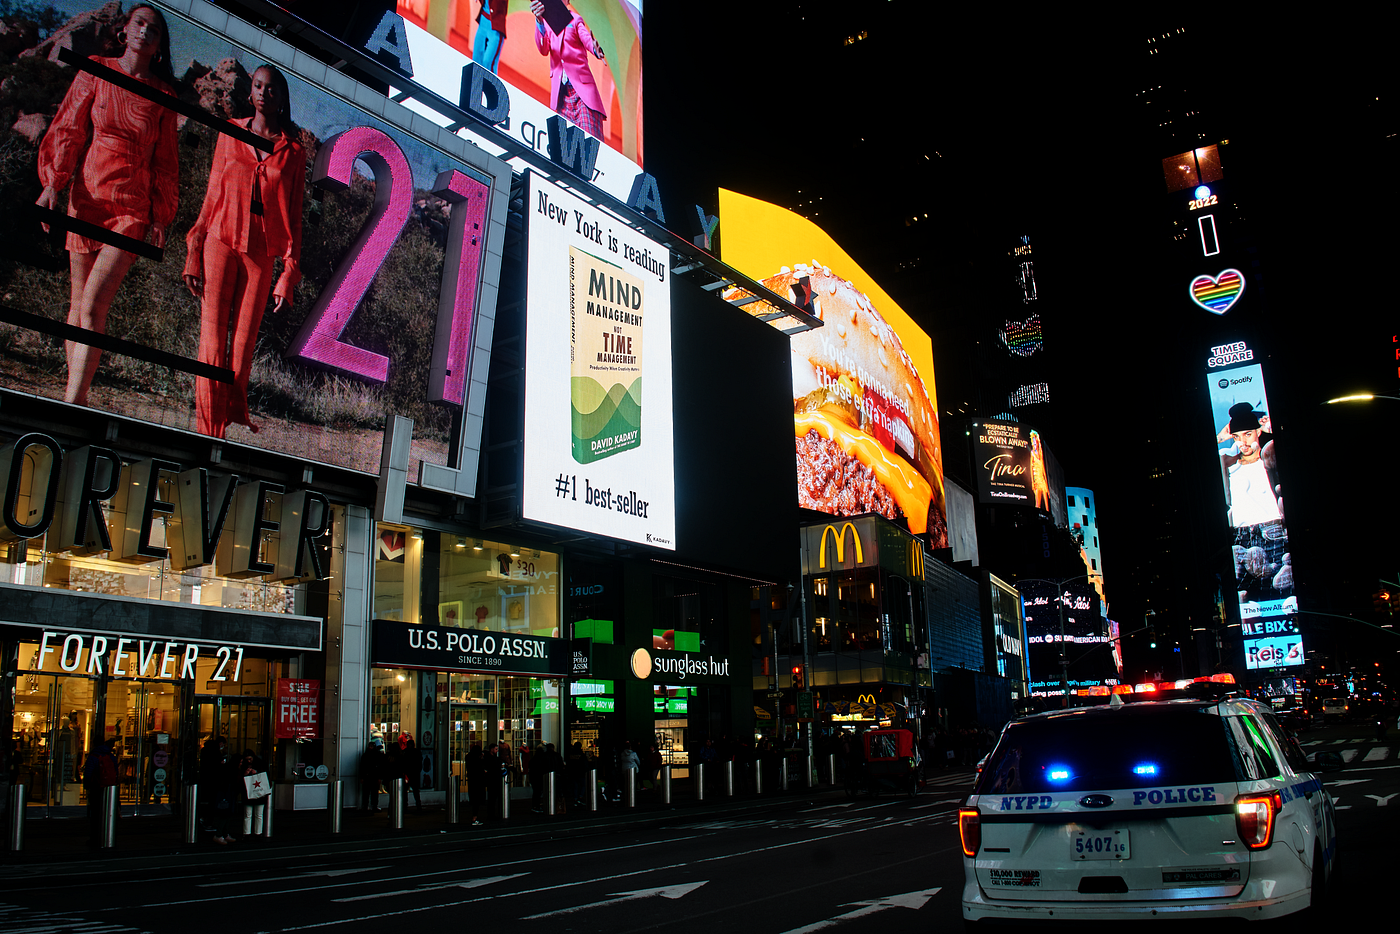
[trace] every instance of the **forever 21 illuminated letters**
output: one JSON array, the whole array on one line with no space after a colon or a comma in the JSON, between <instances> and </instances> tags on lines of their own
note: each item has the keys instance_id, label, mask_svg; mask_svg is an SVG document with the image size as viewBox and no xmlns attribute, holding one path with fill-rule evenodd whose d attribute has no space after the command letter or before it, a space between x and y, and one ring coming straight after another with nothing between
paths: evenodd
<instances>
[{"instance_id":1,"label":"forever 21 illuminated letters","mask_svg":"<svg viewBox=\"0 0 1400 934\"><path fill-rule=\"evenodd\" d=\"M303 276L286 309L268 304L257 331L248 402L253 425L229 425L227 440L367 473L378 474L385 414L407 415L415 422L414 461L432 464L463 463L459 452L448 451L449 438L474 451L479 442L458 429L480 425L462 415L482 406L501 250L492 222L503 220L510 166L255 29L197 0L162 3L174 62L191 63L176 77L176 93L201 102L195 107L136 81L137 93L186 119L178 138L179 206L161 248L131 241L113 244L141 255L117 288L104 328L83 341L103 351L88 407L195 432L195 377L230 384L233 374L212 365L201 349L201 304L185 286L187 238L210 184L211 154L221 136L247 143L247 77L265 63L275 64L287 76L291 119L309 160L302 214L286 258L296 260ZM60 232L44 243L35 218L29 268L14 262L0 272L5 320L19 328L6 353L8 391L64 399L68 366L54 336L71 287ZM122 79L100 63L68 50L51 63L38 54L13 89L54 109L78 72L92 71L99 82ZM0 197L7 218L28 218L33 195L17 184ZM65 13L89 12L99 33L110 24L112 9L80 2L64 4ZM61 211L43 218L54 228L74 228L74 221ZM81 232L105 243L113 236L99 227ZM39 151L43 133L23 144Z\"/></svg>"}]
</instances>

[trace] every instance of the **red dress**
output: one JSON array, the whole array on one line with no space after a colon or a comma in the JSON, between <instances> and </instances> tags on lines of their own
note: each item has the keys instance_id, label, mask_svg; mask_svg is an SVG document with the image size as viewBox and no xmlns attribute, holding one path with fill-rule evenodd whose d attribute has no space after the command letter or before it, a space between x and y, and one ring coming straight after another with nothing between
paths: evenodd
<instances>
[{"instance_id":1,"label":"red dress","mask_svg":"<svg viewBox=\"0 0 1400 934\"><path fill-rule=\"evenodd\" d=\"M178 200L178 156L175 112L85 72L77 73L41 145L37 167L42 185L61 191L72 182L68 207L69 215L135 239L144 239L150 224L168 227L175 217ZM69 232L66 247L71 252L89 253L101 250L101 242ZM163 80L137 79L160 91L173 95L173 90ZM92 57L94 61L120 72L119 59Z\"/></svg>"}]
</instances>

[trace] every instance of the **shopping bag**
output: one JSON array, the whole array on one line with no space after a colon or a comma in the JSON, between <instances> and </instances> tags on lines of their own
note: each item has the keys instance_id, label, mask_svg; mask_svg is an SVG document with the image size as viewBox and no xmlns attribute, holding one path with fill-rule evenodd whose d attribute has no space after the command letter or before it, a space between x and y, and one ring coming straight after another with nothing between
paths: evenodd
<instances>
[{"instance_id":1,"label":"shopping bag","mask_svg":"<svg viewBox=\"0 0 1400 934\"><path fill-rule=\"evenodd\" d=\"M250 801L263 798L271 793L271 785L267 772L260 772L250 775L244 776L243 780L245 788L246 796Z\"/></svg>"}]
</instances>

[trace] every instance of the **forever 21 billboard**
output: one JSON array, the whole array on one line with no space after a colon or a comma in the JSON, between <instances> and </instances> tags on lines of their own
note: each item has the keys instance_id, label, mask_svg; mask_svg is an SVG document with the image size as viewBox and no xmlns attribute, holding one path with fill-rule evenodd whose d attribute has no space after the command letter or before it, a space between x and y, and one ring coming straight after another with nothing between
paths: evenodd
<instances>
[{"instance_id":1,"label":"forever 21 billboard","mask_svg":"<svg viewBox=\"0 0 1400 934\"><path fill-rule=\"evenodd\" d=\"M473 671L558 677L572 674L574 645L571 640L541 637L523 633L500 632L418 625L395 620L375 619L372 624L371 664L375 667L447 671Z\"/></svg>"},{"instance_id":2,"label":"forever 21 billboard","mask_svg":"<svg viewBox=\"0 0 1400 934\"><path fill-rule=\"evenodd\" d=\"M9 68L0 120L17 123L16 100L27 112L10 138L0 208L13 225L0 233L0 317L9 335L1 352L5 391L53 399L347 469L378 474L385 419L395 414L414 418L413 476L418 462L448 466L476 443L463 435L489 353L510 166L273 37L200 0L143 3L55 0L46 10L60 17L54 35L18 53L25 68Z\"/></svg>"}]
</instances>

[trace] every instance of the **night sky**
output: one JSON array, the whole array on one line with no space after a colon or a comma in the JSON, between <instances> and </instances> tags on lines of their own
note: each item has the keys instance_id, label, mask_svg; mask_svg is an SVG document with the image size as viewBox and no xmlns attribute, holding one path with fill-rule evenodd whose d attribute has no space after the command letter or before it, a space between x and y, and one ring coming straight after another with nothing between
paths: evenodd
<instances>
[{"instance_id":1,"label":"night sky","mask_svg":"<svg viewBox=\"0 0 1400 934\"><path fill-rule=\"evenodd\" d=\"M1033 239L1055 423L1051 444L1069 484L1096 490L1111 617L1139 621L1164 568L1199 595L1228 564L1228 545L1205 386L1205 360L1214 342L1244 338L1264 366L1283 475L1285 504L1302 606L1382 621L1370 608L1378 578L1398 579L1400 560L1394 521L1400 401L1322 406L1329 397L1362 390L1400 395L1392 233L1400 123L1390 24L1356 14L1309 20L1195 12L1115 15L1112 21L1024 16L1009 6L972 10L896 0L874 3L774 3L719 7L655 3L646 5L646 168L658 178L672 229L688 233L693 203L715 213L715 188L725 186L798 210L826 228L933 336L940 410L955 408L962 389L953 378L969 324L1008 316L1015 309L990 297L1006 283L1006 250L1023 233ZM1250 240L1247 299L1220 319L1190 304L1170 225L1179 210L1167 199L1160 160L1185 149L1225 140L1220 150L1241 236ZM1316 621L1323 650L1356 661L1400 649L1400 642L1351 624ZM1172 92L1173 127L1139 93L1160 85ZM1145 567L1148 542L1163 540L1181 562ZM1154 59L1153 36L1173 38ZM1180 142L1186 126L1202 140Z\"/></svg>"}]
</instances>

